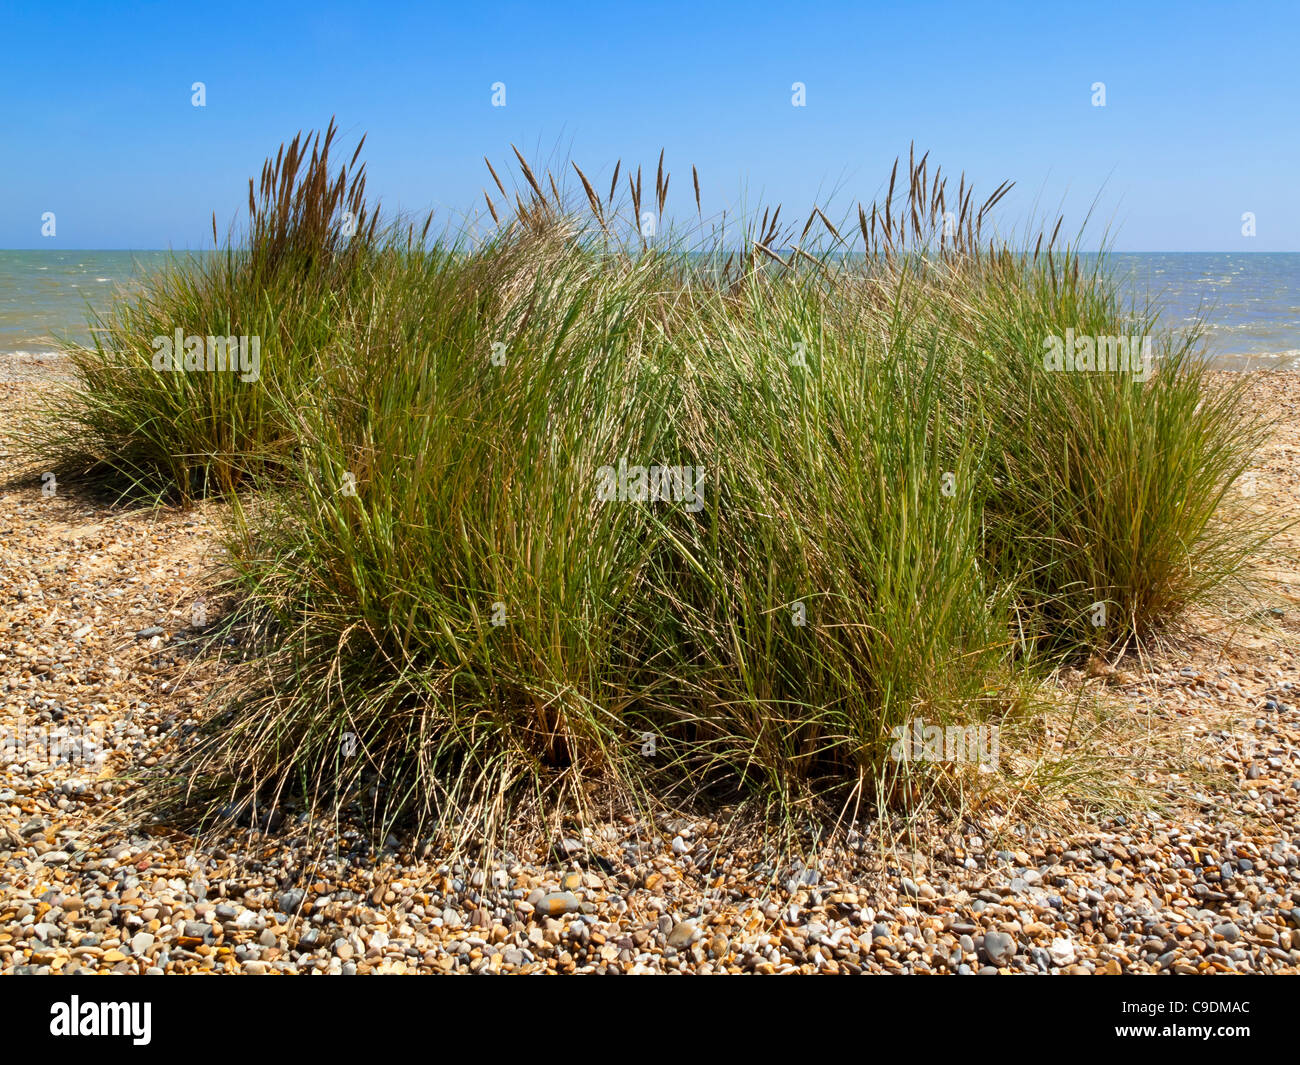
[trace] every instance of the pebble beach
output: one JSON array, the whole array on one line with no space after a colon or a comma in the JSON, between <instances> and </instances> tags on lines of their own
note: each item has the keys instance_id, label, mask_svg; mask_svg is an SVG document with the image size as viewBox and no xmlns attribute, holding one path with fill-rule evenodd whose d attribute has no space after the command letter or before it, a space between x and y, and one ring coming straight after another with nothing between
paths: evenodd
<instances>
[{"instance_id":1,"label":"pebble beach","mask_svg":"<svg viewBox=\"0 0 1300 1065\"><path fill-rule=\"evenodd\" d=\"M1084 691L1122 708L1155 749L1177 752L1135 768L1144 801L1119 813L1063 801L1059 820L988 811L890 834L868 819L820 847L782 846L721 813L596 822L514 850L454 857L392 837L377 849L358 827L324 831L289 810L270 824L237 825L215 838L121 814L134 780L186 740L225 668L220 654L200 653L195 611L220 569L217 502L185 510L119 508L67 482L45 493L40 469L20 468L6 446L3 429L64 371L57 358L0 356L0 728L26 741L6 748L0 768L0 972L324 974L478 972L719 973L1192 974L1300 972L1300 557L1294 530L1283 531L1260 561L1267 599L1260 608L1197 615L1155 647L1055 677L1063 702ZM1249 502L1276 520L1294 521L1300 509L1300 371L1258 372L1250 375L1251 402L1279 419Z\"/></svg>"}]
</instances>

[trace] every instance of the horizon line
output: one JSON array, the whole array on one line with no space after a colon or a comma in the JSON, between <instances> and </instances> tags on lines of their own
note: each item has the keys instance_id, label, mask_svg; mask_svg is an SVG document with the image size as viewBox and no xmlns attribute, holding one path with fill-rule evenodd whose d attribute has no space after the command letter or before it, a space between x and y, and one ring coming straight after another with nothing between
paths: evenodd
<instances>
[{"instance_id":1,"label":"horizon line","mask_svg":"<svg viewBox=\"0 0 1300 1065\"><path fill-rule=\"evenodd\" d=\"M0 247L0 253L9 251L70 252L168 252L183 251L218 252L229 249L208 247L190 248L164 247L160 248L140 247L79 247L57 248L41 246L37 247ZM1218 255L1235 254L1250 255L1289 254L1300 255L1300 249L1255 251L1239 249L1199 249L1191 250L1157 249L1125 250L1105 249L1105 254L1213 254ZM1102 254L1104 249L1072 249L1076 254ZM793 249L787 247L774 250L788 251Z\"/></svg>"}]
</instances>

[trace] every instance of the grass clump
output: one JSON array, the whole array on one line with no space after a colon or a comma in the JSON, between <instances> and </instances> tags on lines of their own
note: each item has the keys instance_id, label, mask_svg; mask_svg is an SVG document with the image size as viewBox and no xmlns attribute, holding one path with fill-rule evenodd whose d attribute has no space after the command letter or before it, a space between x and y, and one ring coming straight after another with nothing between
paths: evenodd
<instances>
[{"instance_id":1,"label":"grass clump","mask_svg":"<svg viewBox=\"0 0 1300 1065\"><path fill-rule=\"evenodd\" d=\"M298 179L299 148L265 169L246 247L226 249L211 269L170 273L112 319L113 342L74 353L84 388L64 398L71 452L161 493L259 488L235 495L230 541L239 619L254 624L263 644L239 691L175 768L177 798L231 793L274 804L292 793L324 807L359 800L379 823L498 826L524 795L551 812L586 808L601 784L630 800L744 793L784 811L803 805L953 801L1003 784L1032 791L1016 760L918 761L891 756L918 720L942 731L996 727L1012 738L1035 713L1035 682L1056 663L1142 638L1239 576L1258 539L1228 496L1263 437L1233 388L1212 386L1189 341L1161 341L1151 372L1054 372L1042 360L1050 336L1154 334L1155 320L1121 305L1112 281L1051 241L1024 255L981 237L1005 184L977 209L963 178L950 215L947 180L910 158L906 184L839 227L816 208L798 234L772 210L730 229L701 222L691 238L642 228L643 207L664 211L669 181L661 158L651 199L639 171L601 196L582 170L576 205L518 156L520 186L485 194L497 231L430 243L366 213L356 161L329 178L330 129ZM144 337L178 320L265 329L273 341L258 387L142 366ZM341 211L369 221L345 243L335 232Z\"/></svg>"},{"instance_id":2,"label":"grass clump","mask_svg":"<svg viewBox=\"0 0 1300 1065\"><path fill-rule=\"evenodd\" d=\"M258 186L249 180L249 219L245 234L231 237L223 251L175 258L146 278L140 295L121 300L91 324L93 343L66 352L82 387L54 394L49 408L24 428L33 449L80 475L91 475L124 492L186 501L205 495L228 492L278 466L288 439L285 426L260 383L265 377L290 392L311 376L320 355L330 349L349 307L364 296L362 281L382 237L364 201L365 178L359 143L350 163L331 173L331 151L337 132L332 122L323 135L297 136L265 165ZM176 334L212 349L228 338L242 338L258 354L239 370L175 372L160 357L160 338L181 357Z\"/></svg>"}]
</instances>

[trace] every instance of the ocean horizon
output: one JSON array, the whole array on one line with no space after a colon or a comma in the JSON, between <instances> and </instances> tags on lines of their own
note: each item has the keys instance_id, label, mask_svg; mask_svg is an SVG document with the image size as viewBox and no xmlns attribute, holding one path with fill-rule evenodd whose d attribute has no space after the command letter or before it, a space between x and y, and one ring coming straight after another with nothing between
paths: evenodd
<instances>
[{"instance_id":1,"label":"ocean horizon","mask_svg":"<svg viewBox=\"0 0 1300 1065\"><path fill-rule=\"evenodd\" d=\"M1286 368L1300 367L1300 252L1108 252L1105 257L1127 300L1138 306L1153 305L1160 309L1160 328L1165 331L1185 330L1201 319L1205 326L1204 351L1216 366L1227 369ZM66 342L89 343L91 313L107 311L113 300L137 291L144 277L173 258L200 258L214 251L37 249L33 250L0 250L0 353L42 355L58 353Z\"/></svg>"}]
</instances>

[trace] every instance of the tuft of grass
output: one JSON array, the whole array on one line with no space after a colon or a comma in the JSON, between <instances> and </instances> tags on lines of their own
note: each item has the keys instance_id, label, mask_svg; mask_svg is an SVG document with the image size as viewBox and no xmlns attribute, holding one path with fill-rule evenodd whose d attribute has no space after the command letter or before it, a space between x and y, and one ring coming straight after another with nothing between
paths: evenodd
<instances>
[{"instance_id":1,"label":"tuft of grass","mask_svg":"<svg viewBox=\"0 0 1300 1065\"><path fill-rule=\"evenodd\" d=\"M968 326L976 386L986 421L988 501L985 511L989 556L1016 591L1041 647L1073 654L1086 647L1112 653L1152 633L1217 591L1241 582L1244 564L1274 532L1243 512L1237 485L1269 433L1268 423L1249 414L1242 401L1245 382L1211 385L1195 332L1165 336L1149 309L1122 306L1100 258L1084 273L1077 256L1067 253L1058 262L1026 275L1024 264L1002 259L980 279ZM1067 332L1095 337L1150 338L1152 355L1147 373L1049 371L1043 364L1044 341Z\"/></svg>"},{"instance_id":2,"label":"tuft of grass","mask_svg":"<svg viewBox=\"0 0 1300 1065\"><path fill-rule=\"evenodd\" d=\"M331 150L337 134L332 121L322 137L295 136L263 169L258 186L249 180L249 218L245 234L232 235L221 252L176 257L146 278L138 296L122 300L91 322L92 344L67 350L80 387L54 390L46 407L22 427L28 450L54 460L74 474L96 478L124 493L187 501L206 495L231 492L250 479L276 470L290 438L260 381L269 377L289 392L313 375L353 308L364 305L367 274L379 246L395 238L378 230L379 216L366 208L364 164L358 165L359 143L350 163L332 171ZM184 338L257 337L262 361L257 381L231 372L179 372L156 368L157 338L172 339L178 330Z\"/></svg>"},{"instance_id":3,"label":"tuft of grass","mask_svg":"<svg viewBox=\"0 0 1300 1065\"><path fill-rule=\"evenodd\" d=\"M999 728L1011 743L1028 743L1043 712L1041 678L1060 662L1141 639L1237 579L1262 536L1231 498L1267 428L1244 413L1239 388L1211 388L1190 339L1160 340L1155 373L1051 372L1042 361L1047 336L1157 333L1150 314L1121 306L1112 280L1048 238L1022 254L981 235L1007 184L977 206L963 176L950 210L948 180L913 154L882 200L838 222L816 206L799 229L772 207L737 220L705 219L693 171L694 229L648 232L642 209L666 210L671 176L660 157L652 191L617 164L605 199L582 169L575 198L516 151L519 180L511 190L490 161L492 235L463 232L433 242L365 212L359 156L330 177L331 127L309 156L299 139L265 168L243 247L230 246L206 268L175 268L108 320L105 343L73 353L84 387L61 398L59 432L41 443L158 494L230 493L234 618L256 634L258 658L172 771L170 799L280 803L293 795L322 810L360 802L385 830L400 819L460 832L498 829L525 798L534 817L586 810L600 787L637 802L746 796L775 811L975 803L988 794L1057 794L1074 771L1018 751L987 765L896 759L896 741L919 719L936 729ZM187 323L228 332L265 331L263 378L255 387L220 375L156 373L147 364L148 337ZM667 499L607 499L600 486L622 466L690 471L691 488ZM344 242L335 227L345 211L364 223Z\"/></svg>"}]
</instances>

